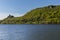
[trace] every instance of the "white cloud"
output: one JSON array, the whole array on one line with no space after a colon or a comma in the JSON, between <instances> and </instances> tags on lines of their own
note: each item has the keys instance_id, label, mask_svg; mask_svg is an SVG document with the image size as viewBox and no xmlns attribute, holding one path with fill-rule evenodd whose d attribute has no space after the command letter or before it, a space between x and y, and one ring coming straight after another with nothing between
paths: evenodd
<instances>
[{"instance_id":1,"label":"white cloud","mask_svg":"<svg viewBox=\"0 0 60 40\"><path fill-rule=\"evenodd\" d=\"M0 13L0 20L1 20L7 17L9 15L6 13Z\"/></svg>"},{"instance_id":2,"label":"white cloud","mask_svg":"<svg viewBox=\"0 0 60 40\"><path fill-rule=\"evenodd\" d=\"M14 13L0 13L0 20L2 20L8 16L10 14L16 17L21 16L24 14Z\"/></svg>"}]
</instances>

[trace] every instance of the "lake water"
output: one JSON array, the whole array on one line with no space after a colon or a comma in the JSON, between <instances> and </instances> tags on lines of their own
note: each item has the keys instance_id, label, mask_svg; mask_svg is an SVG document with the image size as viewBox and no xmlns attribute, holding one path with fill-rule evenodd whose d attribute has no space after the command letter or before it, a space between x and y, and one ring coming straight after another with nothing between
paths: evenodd
<instances>
[{"instance_id":1,"label":"lake water","mask_svg":"<svg viewBox=\"0 0 60 40\"><path fill-rule=\"evenodd\" d=\"M6 24L8 25L0 25L0 40L60 40L60 25L10 25Z\"/></svg>"}]
</instances>

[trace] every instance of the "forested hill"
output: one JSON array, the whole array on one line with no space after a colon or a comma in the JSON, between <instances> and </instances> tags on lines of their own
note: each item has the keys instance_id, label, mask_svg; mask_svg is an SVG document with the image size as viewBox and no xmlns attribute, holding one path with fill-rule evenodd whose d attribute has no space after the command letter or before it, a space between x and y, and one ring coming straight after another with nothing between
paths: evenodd
<instances>
[{"instance_id":1,"label":"forested hill","mask_svg":"<svg viewBox=\"0 0 60 40\"><path fill-rule=\"evenodd\" d=\"M57 6L53 5L49 5L49 6L42 7L34 9L26 13L24 16L20 17L15 17L10 15L6 18L5 19L0 21L1 24L60 24L60 6L59 5Z\"/></svg>"}]
</instances>

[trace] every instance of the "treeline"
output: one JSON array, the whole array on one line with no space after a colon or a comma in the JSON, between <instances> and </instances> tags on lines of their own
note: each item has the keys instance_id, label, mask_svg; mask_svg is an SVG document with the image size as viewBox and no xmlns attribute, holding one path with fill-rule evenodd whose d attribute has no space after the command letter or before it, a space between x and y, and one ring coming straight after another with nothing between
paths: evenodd
<instances>
[{"instance_id":1,"label":"treeline","mask_svg":"<svg viewBox=\"0 0 60 40\"><path fill-rule=\"evenodd\" d=\"M49 5L51 6L41 7L43 8L38 8L34 9L29 12L27 12L24 16L20 17L15 17L10 15L6 18L5 19L0 21L0 24L60 24L60 6L59 6Z\"/></svg>"}]
</instances>

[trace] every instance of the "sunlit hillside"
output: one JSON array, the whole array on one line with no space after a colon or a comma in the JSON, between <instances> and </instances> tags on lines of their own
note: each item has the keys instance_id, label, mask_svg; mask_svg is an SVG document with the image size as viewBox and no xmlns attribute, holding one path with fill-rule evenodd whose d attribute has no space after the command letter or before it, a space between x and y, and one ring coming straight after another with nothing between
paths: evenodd
<instances>
[{"instance_id":1,"label":"sunlit hillside","mask_svg":"<svg viewBox=\"0 0 60 40\"><path fill-rule=\"evenodd\" d=\"M1 21L0 23L3 24L60 24L60 6L58 4L57 6L53 5L49 5L49 6L42 7L34 9L26 13L24 16L20 17L8 17Z\"/></svg>"}]
</instances>

